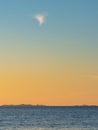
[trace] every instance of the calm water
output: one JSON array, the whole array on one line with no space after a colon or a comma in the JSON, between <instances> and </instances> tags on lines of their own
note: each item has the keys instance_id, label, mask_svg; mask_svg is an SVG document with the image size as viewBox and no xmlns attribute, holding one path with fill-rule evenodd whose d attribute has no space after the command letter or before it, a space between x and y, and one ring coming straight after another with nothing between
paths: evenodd
<instances>
[{"instance_id":1,"label":"calm water","mask_svg":"<svg viewBox=\"0 0 98 130\"><path fill-rule=\"evenodd\" d=\"M0 107L0 130L98 130L98 107Z\"/></svg>"}]
</instances>

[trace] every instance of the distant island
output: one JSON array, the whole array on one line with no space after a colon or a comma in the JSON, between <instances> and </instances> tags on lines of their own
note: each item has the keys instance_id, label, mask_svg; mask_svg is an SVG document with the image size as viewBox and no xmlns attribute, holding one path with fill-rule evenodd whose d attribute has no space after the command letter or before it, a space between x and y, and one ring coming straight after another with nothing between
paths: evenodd
<instances>
[{"instance_id":1,"label":"distant island","mask_svg":"<svg viewBox=\"0 0 98 130\"><path fill-rule=\"evenodd\" d=\"M35 104L37 105L26 104L22 104L16 105L13 104L9 105L1 105L0 107L37 107L35 106L41 107L45 107L47 105L43 105Z\"/></svg>"},{"instance_id":2,"label":"distant island","mask_svg":"<svg viewBox=\"0 0 98 130\"><path fill-rule=\"evenodd\" d=\"M12 104L8 105L6 104L4 105L0 105L0 107L98 107L98 105L74 105L66 106L68 105L62 106L56 106L50 105L52 106L48 105L42 105L38 104L34 105L30 104L20 104L16 105Z\"/></svg>"}]
</instances>

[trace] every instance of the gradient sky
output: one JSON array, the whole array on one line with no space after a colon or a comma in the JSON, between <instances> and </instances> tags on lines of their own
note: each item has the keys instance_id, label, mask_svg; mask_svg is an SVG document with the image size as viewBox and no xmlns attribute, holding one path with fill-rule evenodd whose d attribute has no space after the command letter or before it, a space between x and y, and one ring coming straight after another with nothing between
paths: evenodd
<instances>
[{"instance_id":1,"label":"gradient sky","mask_svg":"<svg viewBox=\"0 0 98 130\"><path fill-rule=\"evenodd\" d=\"M98 0L0 0L0 104L35 104L58 105L81 105L85 104L90 105L98 105Z\"/></svg>"}]
</instances>

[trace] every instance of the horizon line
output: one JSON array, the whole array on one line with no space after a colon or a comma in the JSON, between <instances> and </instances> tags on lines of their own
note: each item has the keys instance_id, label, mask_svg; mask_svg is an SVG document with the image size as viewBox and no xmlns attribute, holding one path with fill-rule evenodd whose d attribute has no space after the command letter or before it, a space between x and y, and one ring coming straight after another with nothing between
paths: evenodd
<instances>
[{"instance_id":1,"label":"horizon line","mask_svg":"<svg viewBox=\"0 0 98 130\"><path fill-rule=\"evenodd\" d=\"M35 107L33 106L37 107L35 106L40 107L90 107L93 106L91 107L95 106L98 107L98 105L84 105L86 104L82 105L50 105L38 104L32 105L34 104L4 104L0 105L0 107L5 106L14 106L12 107L17 106L28 106Z\"/></svg>"}]
</instances>

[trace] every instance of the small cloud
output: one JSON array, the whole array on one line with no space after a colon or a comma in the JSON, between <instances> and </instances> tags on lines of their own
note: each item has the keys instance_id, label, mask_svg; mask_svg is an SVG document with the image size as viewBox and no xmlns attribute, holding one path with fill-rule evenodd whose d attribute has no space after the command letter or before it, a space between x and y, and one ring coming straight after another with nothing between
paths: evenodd
<instances>
[{"instance_id":1,"label":"small cloud","mask_svg":"<svg viewBox=\"0 0 98 130\"><path fill-rule=\"evenodd\" d=\"M89 78L98 80L98 75L88 75Z\"/></svg>"},{"instance_id":2,"label":"small cloud","mask_svg":"<svg viewBox=\"0 0 98 130\"><path fill-rule=\"evenodd\" d=\"M45 15L41 14L37 14L37 16L36 14L34 18L38 21L40 25L43 25L45 22Z\"/></svg>"}]
</instances>

